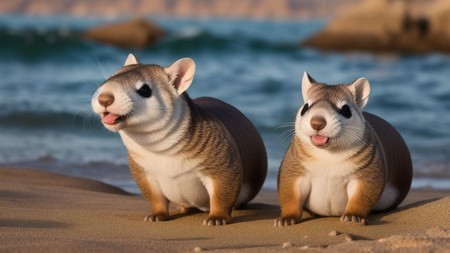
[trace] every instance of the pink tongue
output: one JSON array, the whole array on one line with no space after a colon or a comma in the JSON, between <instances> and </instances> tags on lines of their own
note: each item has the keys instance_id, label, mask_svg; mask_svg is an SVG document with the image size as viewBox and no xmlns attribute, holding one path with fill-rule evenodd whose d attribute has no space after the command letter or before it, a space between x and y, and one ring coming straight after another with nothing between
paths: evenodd
<instances>
[{"instance_id":1,"label":"pink tongue","mask_svg":"<svg viewBox=\"0 0 450 253\"><path fill-rule=\"evenodd\" d=\"M326 144L328 140L328 137L319 135L314 135L311 137L312 139L313 144L321 146Z\"/></svg>"},{"instance_id":2,"label":"pink tongue","mask_svg":"<svg viewBox=\"0 0 450 253\"><path fill-rule=\"evenodd\" d=\"M116 114L110 113L103 116L103 122L107 124L114 124L116 120L121 116Z\"/></svg>"}]
</instances>

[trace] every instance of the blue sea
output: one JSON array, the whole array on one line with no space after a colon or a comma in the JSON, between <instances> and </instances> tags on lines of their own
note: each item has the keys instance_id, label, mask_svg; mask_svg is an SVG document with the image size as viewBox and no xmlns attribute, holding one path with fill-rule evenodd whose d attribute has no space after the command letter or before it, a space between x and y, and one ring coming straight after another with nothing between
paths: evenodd
<instances>
[{"instance_id":1,"label":"blue sea","mask_svg":"<svg viewBox=\"0 0 450 253\"><path fill-rule=\"evenodd\" d=\"M122 49L84 39L82 33L88 28L116 20L96 18L6 16L0 16L0 165L23 166L75 176L91 178L115 185L131 192L139 192L128 171L125 149L118 135L105 130L96 116L91 112L90 99L97 87L123 64L128 54L133 52L142 62L166 66L183 57L192 57L197 65L195 79L188 92L191 97L212 96L234 105L250 118L262 135L269 156L269 171L264 188L268 190L276 190L276 179L279 165L292 136L293 124L296 112L302 101L300 84L303 71L308 71L316 80L332 84L347 83L363 75L371 81L371 94L366 110L382 117L395 126L404 138L412 154L414 169L413 188L450 189L450 55L436 53L423 55L375 54L360 52L324 52L300 47L300 42L325 26L328 20L294 21L273 21L186 19L157 18L152 20L167 32L166 37L156 45L140 50Z\"/></svg>"}]
</instances>

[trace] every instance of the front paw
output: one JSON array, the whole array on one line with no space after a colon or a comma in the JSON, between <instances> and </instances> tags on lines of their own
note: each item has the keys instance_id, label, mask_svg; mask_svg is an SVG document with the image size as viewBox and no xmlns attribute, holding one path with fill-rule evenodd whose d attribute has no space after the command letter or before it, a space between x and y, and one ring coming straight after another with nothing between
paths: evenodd
<instances>
[{"instance_id":1,"label":"front paw","mask_svg":"<svg viewBox=\"0 0 450 253\"><path fill-rule=\"evenodd\" d=\"M147 216L143 219L147 222L157 222L164 221L168 220L168 216L164 215L150 215L148 216Z\"/></svg>"},{"instance_id":2,"label":"front paw","mask_svg":"<svg viewBox=\"0 0 450 253\"><path fill-rule=\"evenodd\" d=\"M231 223L231 217L227 216L229 217L215 216L210 215L204 220L203 225L212 226L219 226L229 224Z\"/></svg>"},{"instance_id":3,"label":"front paw","mask_svg":"<svg viewBox=\"0 0 450 253\"><path fill-rule=\"evenodd\" d=\"M300 223L301 217L302 216L283 216L274 220L274 226L277 227L290 226L295 224Z\"/></svg>"},{"instance_id":4,"label":"front paw","mask_svg":"<svg viewBox=\"0 0 450 253\"><path fill-rule=\"evenodd\" d=\"M351 215L343 214L340 219L342 223L343 222L349 222L356 223L362 225L367 225L367 219L360 216L355 215Z\"/></svg>"}]
</instances>

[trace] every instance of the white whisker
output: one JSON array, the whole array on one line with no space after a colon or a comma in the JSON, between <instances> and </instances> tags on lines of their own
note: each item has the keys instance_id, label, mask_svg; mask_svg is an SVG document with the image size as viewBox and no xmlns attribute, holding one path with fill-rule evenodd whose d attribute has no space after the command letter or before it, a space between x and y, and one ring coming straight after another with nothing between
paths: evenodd
<instances>
[{"instance_id":1,"label":"white whisker","mask_svg":"<svg viewBox=\"0 0 450 253\"><path fill-rule=\"evenodd\" d=\"M110 74L106 73L106 72L101 61L100 60L100 59L97 55L96 58L97 63L101 70L104 80L107 80L109 76L111 76ZM111 72L110 70L109 72Z\"/></svg>"}]
</instances>

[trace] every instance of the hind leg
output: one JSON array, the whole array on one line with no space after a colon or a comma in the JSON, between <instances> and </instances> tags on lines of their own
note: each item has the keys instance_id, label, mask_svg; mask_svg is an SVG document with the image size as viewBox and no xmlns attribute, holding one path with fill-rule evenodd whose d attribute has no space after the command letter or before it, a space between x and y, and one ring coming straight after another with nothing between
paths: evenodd
<instances>
[{"instance_id":1,"label":"hind leg","mask_svg":"<svg viewBox=\"0 0 450 253\"><path fill-rule=\"evenodd\" d=\"M379 197L379 188L366 182L356 181L357 180L350 182L347 190L349 197L346 207L342 216L341 217L341 222L348 222L357 223L363 225L367 225L367 218L370 213L372 208L375 204Z\"/></svg>"},{"instance_id":2,"label":"hind leg","mask_svg":"<svg viewBox=\"0 0 450 253\"><path fill-rule=\"evenodd\" d=\"M400 193L399 195L399 190L393 186L387 185L384 190L381 197L378 201L373 209L373 211L378 212L384 211L388 211L396 208L398 204L397 205Z\"/></svg>"}]
</instances>

